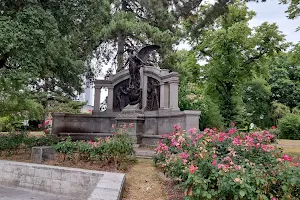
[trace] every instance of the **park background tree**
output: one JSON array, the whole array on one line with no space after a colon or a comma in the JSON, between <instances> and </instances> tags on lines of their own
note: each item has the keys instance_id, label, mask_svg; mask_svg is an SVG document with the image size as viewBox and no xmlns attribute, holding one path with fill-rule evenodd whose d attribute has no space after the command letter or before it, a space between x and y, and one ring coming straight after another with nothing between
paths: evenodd
<instances>
[{"instance_id":1,"label":"park background tree","mask_svg":"<svg viewBox=\"0 0 300 200\"><path fill-rule=\"evenodd\" d=\"M43 1L33 0L13 1L1 1L0 6L0 78L1 106L8 108L10 113L2 112L0 116L5 116L16 113L26 109L32 113L37 105L42 105L45 109L47 104L44 100L43 96L62 96L70 101L78 92L82 92L82 78L90 71L86 62L91 54L93 49L99 44L99 40L97 30L100 30L105 20L107 9L98 9L106 6L105 1L96 0L94 1ZM32 106L22 106L27 105L26 100L30 100ZM20 106L10 106L12 101L13 103Z\"/></svg>"},{"instance_id":2,"label":"park background tree","mask_svg":"<svg viewBox=\"0 0 300 200\"><path fill-rule=\"evenodd\" d=\"M179 106L181 110L201 110L200 119L200 129L208 128L221 127L222 125L222 118L218 106L211 100L210 96L205 93L205 82L201 82L203 78L201 72L201 66L197 63L196 54L191 51L182 50L175 53L176 56L174 70L178 71L180 75L179 100Z\"/></svg>"},{"instance_id":3,"label":"park background tree","mask_svg":"<svg viewBox=\"0 0 300 200\"><path fill-rule=\"evenodd\" d=\"M255 12L249 11L246 4L240 1L236 1L228 6L228 12L219 17L213 24L207 26L196 32L191 21L187 21L186 25L190 42L193 46L193 51L196 51L198 57L207 61L207 64L202 66L203 74L206 78L207 84L206 92L219 106L220 111L225 123L227 124L238 119L239 112L238 105L241 100L241 88L243 84L259 77L263 77L267 75L267 68L262 67L267 57L272 57L274 53L279 52L287 47L285 42L284 35L280 33L276 24L272 24L264 23L260 26L253 28L249 28L249 21L255 16ZM202 13L200 9L197 19L202 20Z\"/></svg>"}]
</instances>

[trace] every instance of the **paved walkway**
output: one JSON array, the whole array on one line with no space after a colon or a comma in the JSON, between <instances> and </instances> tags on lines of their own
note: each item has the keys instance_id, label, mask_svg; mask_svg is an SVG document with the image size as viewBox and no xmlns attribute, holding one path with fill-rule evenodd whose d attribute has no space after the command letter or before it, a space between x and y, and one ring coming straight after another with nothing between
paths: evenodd
<instances>
[{"instance_id":1,"label":"paved walkway","mask_svg":"<svg viewBox=\"0 0 300 200\"><path fill-rule=\"evenodd\" d=\"M140 148L134 148L134 150L136 157L145 158L151 158L155 155L155 151L154 150L146 149L148 148L144 148L138 147Z\"/></svg>"},{"instance_id":2,"label":"paved walkway","mask_svg":"<svg viewBox=\"0 0 300 200\"><path fill-rule=\"evenodd\" d=\"M70 200L69 198L58 196L53 195L53 194L38 192L26 190L19 189L15 188L11 188L0 186L0 200L59 200Z\"/></svg>"}]
</instances>

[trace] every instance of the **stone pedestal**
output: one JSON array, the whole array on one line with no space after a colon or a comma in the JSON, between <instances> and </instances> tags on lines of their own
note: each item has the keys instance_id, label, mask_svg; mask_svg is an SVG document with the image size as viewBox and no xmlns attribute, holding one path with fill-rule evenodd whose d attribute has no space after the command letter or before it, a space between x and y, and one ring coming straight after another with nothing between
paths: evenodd
<instances>
[{"instance_id":1,"label":"stone pedestal","mask_svg":"<svg viewBox=\"0 0 300 200\"><path fill-rule=\"evenodd\" d=\"M31 158L32 162L41 164L42 163L45 161L52 160L56 159L55 158L55 153L52 147L50 146L42 146L38 147L33 147L32 149Z\"/></svg>"},{"instance_id":2,"label":"stone pedestal","mask_svg":"<svg viewBox=\"0 0 300 200\"><path fill-rule=\"evenodd\" d=\"M128 128L129 124L132 124L132 128L129 128L129 135L133 138L134 142L134 144L141 144L142 140L142 138L141 137L144 132L144 121L145 121L143 113L139 108L139 105L127 105L123 110L116 118L116 120L117 126L121 128L122 128L125 123Z\"/></svg>"}]
</instances>

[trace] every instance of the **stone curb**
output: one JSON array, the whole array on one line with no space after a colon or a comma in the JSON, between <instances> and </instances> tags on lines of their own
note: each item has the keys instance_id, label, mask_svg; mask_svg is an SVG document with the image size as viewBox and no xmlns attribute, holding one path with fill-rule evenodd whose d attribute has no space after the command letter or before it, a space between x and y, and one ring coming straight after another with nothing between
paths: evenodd
<instances>
[{"instance_id":1,"label":"stone curb","mask_svg":"<svg viewBox=\"0 0 300 200\"><path fill-rule=\"evenodd\" d=\"M125 185L125 179L126 181L125 174L114 174L110 173L112 174L104 174L104 175L98 183L95 188L91 194L88 198L88 200L121 200L122 198L122 192Z\"/></svg>"},{"instance_id":2,"label":"stone curb","mask_svg":"<svg viewBox=\"0 0 300 200\"><path fill-rule=\"evenodd\" d=\"M45 192L56 195L62 195L74 199L82 200L86 199L91 200L121 200L123 190L125 183L125 174L121 173L115 173L92 170L88 170L76 168L59 167L55 166L12 161L0 160L0 185L16 188L32 190L38 192ZM62 190L62 186L65 186ZM62 193L63 189L64 193Z\"/></svg>"}]
</instances>

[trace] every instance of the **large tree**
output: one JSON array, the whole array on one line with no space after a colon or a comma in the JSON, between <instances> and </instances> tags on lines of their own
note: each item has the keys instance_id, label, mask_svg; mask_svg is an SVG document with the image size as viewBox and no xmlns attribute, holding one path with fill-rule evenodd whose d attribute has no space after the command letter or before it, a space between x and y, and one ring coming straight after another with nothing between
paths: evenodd
<instances>
[{"instance_id":1,"label":"large tree","mask_svg":"<svg viewBox=\"0 0 300 200\"><path fill-rule=\"evenodd\" d=\"M191 51L183 50L176 52L174 69L179 72L180 76L179 99L179 106L181 110L201 110L200 121L200 130L208 127L212 128L215 127L220 128L222 125L222 118L219 110L217 106L205 92L205 84L201 81L203 77L201 75L201 66L197 63L196 54Z\"/></svg>"},{"instance_id":2,"label":"large tree","mask_svg":"<svg viewBox=\"0 0 300 200\"><path fill-rule=\"evenodd\" d=\"M236 1L228 6L228 12L221 16L212 24L200 30L195 32L194 25L187 21L186 26L194 48L200 58L205 59L208 63L203 66L204 74L208 82L207 92L220 106L221 113L227 123L235 119L238 113L237 108L237 102L235 97L241 96L241 86L256 77L266 74L266 69L263 69L261 64L265 61L266 57L271 56L276 52L280 51L286 46L284 43L284 35L279 32L276 24L272 24L264 23L260 26L253 28L249 27L249 21L255 16L255 12L249 10L244 2ZM196 19L203 20L201 9Z\"/></svg>"},{"instance_id":3,"label":"large tree","mask_svg":"<svg viewBox=\"0 0 300 200\"><path fill-rule=\"evenodd\" d=\"M29 111L34 118L41 117L41 104L46 108L48 98L53 96L66 99L70 102L77 92L82 92L82 77L90 71L85 62L91 55L93 51L99 44L101 40L99 33L104 25L108 23L110 6L108 1L104 0L93 0L89 1L81 0L64 0L60 1L50 0L5 0L0 3L0 91L1 98L0 101L1 108L0 116L18 115L23 112L28 116L27 111Z\"/></svg>"},{"instance_id":4,"label":"large tree","mask_svg":"<svg viewBox=\"0 0 300 200\"><path fill-rule=\"evenodd\" d=\"M297 62L299 55L296 54L296 50L297 46L289 52L279 54L275 57L271 59L268 63L270 70L270 74L269 83L271 87L272 95L272 100L283 104L291 108L292 109L297 106L300 106L300 62Z\"/></svg>"},{"instance_id":5,"label":"large tree","mask_svg":"<svg viewBox=\"0 0 300 200\"><path fill-rule=\"evenodd\" d=\"M110 13L111 17L109 24L100 32L103 37L103 41L95 53L100 63L106 63L110 62L114 66L119 69L123 67L126 56L126 49L135 46L141 47L142 45L149 44L157 44L161 46L160 53L162 57L161 62L161 66L168 67L170 68L173 50L173 45L177 43L179 34L178 29L179 20L188 16L200 5L201 1L197 0L191 0L189 1L181 0L110 0L111 5L111 9Z\"/></svg>"},{"instance_id":6,"label":"large tree","mask_svg":"<svg viewBox=\"0 0 300 200\"><path fill-rule=\"evenodd\" d=\"M29 73L31 78L30 83L34 85L44 81L44 89L48 90L52 87L60 87L66 94L73 95L75 91L80 91L82 84L81 75L86 72L84 63L98 45L101 39L98 33L109 18L109 5L106 0L95 0L91 1L75 0L56 1L50 0L25 0L23 1L11 0L0 3L0 68L2 77L17 73Z\"/></svg>"}]
</instances>

